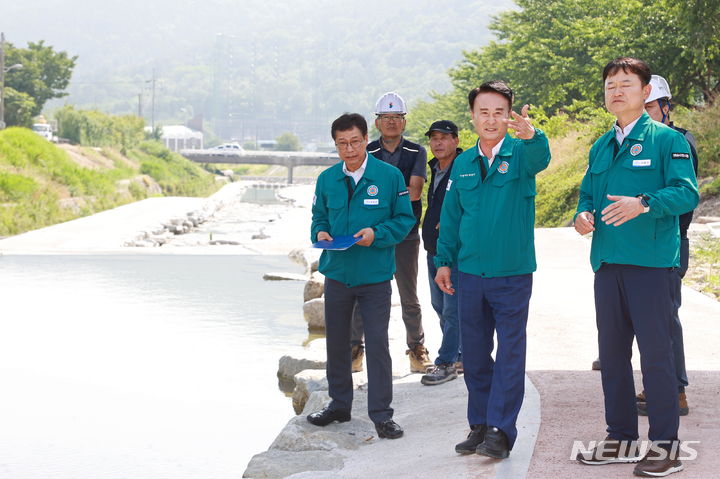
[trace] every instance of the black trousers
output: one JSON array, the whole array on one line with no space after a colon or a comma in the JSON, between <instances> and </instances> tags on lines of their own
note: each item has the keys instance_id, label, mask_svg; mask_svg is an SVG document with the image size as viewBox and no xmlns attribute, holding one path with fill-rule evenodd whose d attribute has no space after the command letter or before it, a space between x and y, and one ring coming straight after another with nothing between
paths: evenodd
<instances>
[{"instance_id":1,"label":"black trousers","mask_svg":"<svg viewBox=\"0 0 720 479\"><path fill-rule=\"evenodd\" d=\"M638 438L638 421L631 361L633 338L636 338L641 358L642 379L647 401L649 428L648 436L651 441L676 440L679 426L678 392L671 338L671 328L673 309L671 294L673 279L677 274L674 268L655 268L614 264L603 264L595 274L595 301L600 355L602 383L604 394L607 431L611 438L621 440L634 440Z\"/></svg>"},{"instance_id":2,"label":"black trousers","mask_svg":"<svg viewBox=\"0 0 720 479\"><path fill-rule=\"evenodd\" d=\"M326 277L325 282L325 313L327 356L327 375L330 395L332 401L329 407L334 410L351 410L353 395L353 386L351 370L351 323L356 302L364 319L363 325L366 342L366 357L368 380L368 415L375 424L393 417L393 410L390 406L392 399L392 365L388 343L388 328L391 304L391 285L389 280L381 283L352 287Z\"/></svg>"},{"instance_id":3,"label":"black trousers","mask_svg":"<svg viewBox=\"0 0 720 479\"><path fill-rule=\"evenodd\" d=\"M417 282L420 239L414 240L405 240L395 246L395 257L396 271L395 276L401 301L402 317L406 330L407 345L410 349L419 344L424 344L424 329L423 331L421 309L417 294ZM363 321L361 311L357 309L353 318L352 337L352 344L361 344L363 336Z\"/></svg>"}]
</instances>

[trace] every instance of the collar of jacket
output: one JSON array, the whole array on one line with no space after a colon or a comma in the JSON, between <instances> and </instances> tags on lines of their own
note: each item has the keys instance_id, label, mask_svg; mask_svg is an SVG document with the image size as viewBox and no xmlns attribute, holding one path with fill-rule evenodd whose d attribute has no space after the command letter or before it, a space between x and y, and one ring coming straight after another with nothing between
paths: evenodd
<instances>
[{"instance_id":1,"label":"collar of jacket","mask_svg":"<svg viewBox=\"0 0 720 479\"><path fill-rule=\"evenodd\" d=\"M625 140L630 140L643 141L646 131L646 126L653 121L647 113L643 112L641 116L638 118L637 122L631 131L626 137ZM610 142L616 140L615 129L611 128L609 135L608 143L612 146Z\"/></svg>"},{"instance_id":2,"label":"collar of jacket","mask_svg":"<svg viewBox=\"0 0 720 479\"><path fill-rule=\"evenodd\" d=\"M512 156L513 145L516 140L507 133L504 138L503 143L500 149L496 155L496 157L507 157ZM476 143L475 148L477 152L475 159L477 161L481 158L481 151L479 142L479 138Z\"/></svg>"},{"instance_id":3,"label":"collar of jacket","mask_svg":"<svg viewBox=\"0 0 720 479\"><path fill-rule=\"evenodd\" d=\"M376 179L380 176L378 172L378 164L379 160L370 153L368 153L367 163L365 171L362 178L367 179L369 181ZM335 180L344 180L346 176L343 172L341 167L340 171L340 175Z\"/></svg>"}]
</instances>

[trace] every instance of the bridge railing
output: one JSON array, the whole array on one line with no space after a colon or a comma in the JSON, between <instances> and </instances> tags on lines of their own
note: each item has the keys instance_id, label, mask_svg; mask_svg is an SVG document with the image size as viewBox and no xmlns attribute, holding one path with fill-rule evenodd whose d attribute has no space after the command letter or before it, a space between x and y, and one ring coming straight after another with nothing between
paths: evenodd
<instances>
[{"instance_id":1,"label":"bridge railing","mask_svg":"<svg viewBox=\"0 0 720 479\"><path fill-rule=\"evenodd\" d=\"M187 149L180 150L180 154L192 161L202 163L245 164L263 164L284 166L288 168L288 183L292 184L293 174L293 168L297 166L331 166L341 161L336 153L304 152L251 151L247 150L237 151L226 151L214 149Z\"/></svg>"}]
</instances>

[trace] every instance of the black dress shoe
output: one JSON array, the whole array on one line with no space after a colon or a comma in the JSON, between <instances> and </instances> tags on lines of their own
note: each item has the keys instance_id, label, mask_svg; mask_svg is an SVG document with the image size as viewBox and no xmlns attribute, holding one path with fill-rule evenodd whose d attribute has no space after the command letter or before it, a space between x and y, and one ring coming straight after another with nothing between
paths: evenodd
<instances>
[{"instance_id":1,"label":"black dress shoe","mask_svg":"<svg viewBox=\"0 0 720 479\"><path fill-rule=\"evenodd\" d=\"M307 420L311 423L317 426L325 426L335 421L340 422L340 423L350 421L351 415L349 411L333 410L327 407L319 411L308 415Z\"/></svg>"},{"instance_id":2,"label":"black dress shoe","mask_svg":"<svg viewBox=\"0 0 720 479\"><path fill-rule=\"evenodd\" d=\"M403 429L396 423L391 419L386 420L375 424L376 430L380 438L396 439L402 437L404 433Z\"/></svg>"},{"instance_id":3,"label":"black dress shoe","mask_svg":"<svg viewBox=\"0 0 720 479\"><path fill-rule=\"evenodd\" d=\"M484 440L487 428L487 425L473 425L468 435L466 440L460 443L455 446L455 452L462 454L475 454L477 448Z\"/></svg>"},{"instance_id":4,"label":"black dress shoe","mask_svg":"<svg viewBox=\"0 0 720 479\"><path fill-rule=\"evenodd\" d=\"M476 453L498 459L503 459L509 457L509 452L508 439L505 433L496 427L489 427L485 435L485 440L476 448Z\"/></svg>"}]
</instances>

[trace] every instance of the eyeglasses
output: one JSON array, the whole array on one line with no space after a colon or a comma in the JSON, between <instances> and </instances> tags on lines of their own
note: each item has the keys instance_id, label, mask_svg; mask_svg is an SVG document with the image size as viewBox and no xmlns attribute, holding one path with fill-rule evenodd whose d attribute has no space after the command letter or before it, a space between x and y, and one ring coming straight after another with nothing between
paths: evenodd
<instances>
[{"instance_id":1,"label":"eyeglasses","mask_svg":"<svg viewBox=\"0 0 720 479\"><path fill-rule=\"evenodd\" d=\"M379 115L378 118L379 120L387 123L394 122L399 122L405 119L403 115Z\"/></svg>"},{"instance_id":2,"label":"eyeglasses","mask_svg":"<svg viewBox=\"0 0 720 479\"><path fill-rule=\"evenodd\" d=\"M339 149L348 150L351 146L353 150L355 150L359 149L363 142L363 140L352 140L354 141L346 142L335 142L336 147Z\"/></svg>"}]
</instances>

